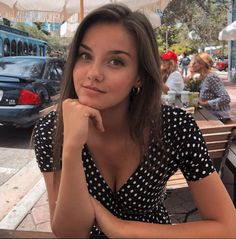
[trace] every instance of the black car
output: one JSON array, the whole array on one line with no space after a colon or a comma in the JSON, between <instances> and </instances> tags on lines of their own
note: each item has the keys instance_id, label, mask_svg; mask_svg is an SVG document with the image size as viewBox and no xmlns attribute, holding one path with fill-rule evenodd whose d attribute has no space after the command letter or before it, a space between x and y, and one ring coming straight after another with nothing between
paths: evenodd
<instances>
[{"instance_id":1,"label":"black car","mask_svg":"<svg viewBox=\"0 0 236 239\"><path fill-rule=\"evenodd\" d=\"M34 125L38 119L55 108L59 97L59 92L62 79L64 64L64 60L62 59L46 57L26 56L20 56L18 57L4 57L0 58L0 124L5 125L10 125L22 127L28 127Z\"/></svg>"}]
</instances>

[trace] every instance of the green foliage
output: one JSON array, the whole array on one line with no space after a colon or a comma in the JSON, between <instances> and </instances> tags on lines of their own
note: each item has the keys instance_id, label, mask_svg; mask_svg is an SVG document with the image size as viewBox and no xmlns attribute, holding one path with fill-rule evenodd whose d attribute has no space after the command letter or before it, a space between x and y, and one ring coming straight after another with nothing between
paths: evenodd
<instances>
[{"instance_id":1,"label":"green foliage","mask_svg":"<svg viewBox=\"0 0 236 239\"><path fill-rule=\"evenodd\" d=\"M192 77L188 82L185 87L185 90L187 90L191 92L200 92L200 86L202 81L198 78L200 77L196 75Z\"/></svg>"},{"instance_id":2,"label":"green foliage","mask_svg":"<svg viewBox=\"0 0 236 239\"><path fill-rule=\"evenodd\" d=\"M172 31L168 30L168 40L169 48L172 48L172 45L178 44L182 46L180 47L196 50L199 48L202 48L209 45L219 45L223 42L218 40L218 35L221 30L227 25L227 16L229 8L230 0L203 0L172 0L164 11L162 18L162 24L159 30L162 40L161 42L166 45L166 33L167 29L178 28L174 32L174 36ZM198 38L194 39L189 39L189 32L194 31Z\"/></svg>"}]
</instances>

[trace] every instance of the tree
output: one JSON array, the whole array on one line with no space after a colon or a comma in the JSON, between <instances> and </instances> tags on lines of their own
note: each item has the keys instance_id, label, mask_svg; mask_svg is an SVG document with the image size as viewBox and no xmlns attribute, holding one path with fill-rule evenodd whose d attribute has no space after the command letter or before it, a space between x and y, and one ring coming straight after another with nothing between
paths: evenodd
<instances>
[{"instance_id":1,"label":"tree","mask_svg":"<svg viewBox=\"0 0 236 239\"><path fill-rule=\"evenodd\" d=\"M183 48L187 46L193 48L203 47L207 45L219 45L218 36L219 32L227 25L227 15L229 8L230 0L203 0L172 0L164 11L162 18L162 25L160 28L160 35L163 28L167 26L175 27L179 28L178 35L174 37L175 41L174 44L178 44L183 45ZM195 39L190 39L189 36L190 31L194 36L195 34Z\"/></svg>"}]
</instances>

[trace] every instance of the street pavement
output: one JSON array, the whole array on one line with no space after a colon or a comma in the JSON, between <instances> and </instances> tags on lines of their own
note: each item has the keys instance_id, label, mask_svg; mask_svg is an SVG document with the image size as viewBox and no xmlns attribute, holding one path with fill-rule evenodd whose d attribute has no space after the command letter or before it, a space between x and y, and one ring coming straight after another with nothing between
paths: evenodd
<instances>
[{"instance_id":1,"label":"street pavement","mask_svg":"<svg viewBox=\"0 0 236 239\"><path fill-rule=\"evenodd\" d=\"M11 208L7 207L8 202L4 202L7 209L2 215L0 210L0 228L15 229L19 230L34 231L40 231L51 232L47 196L44 183L36 164L35 159L33 159L32 162L29 162L30 170L34 174L29 177L28 173L28 178L34 178L33 183L35 185L31 185L31 189L27 188L28 192L23 191L25 195L20 194L20 199L16 200L11 204ZM182 222L184 218L185 213L195 207L193 202L188 188L186 187L178 188L173 189L169 188L165 204L170 213L173 224L174 223ZM220 76L223 80L232 100L231 105L232 115L236 121L236 84L234 85L227 79L227 74L223 72L219 72ZM0 186L0 198L4 193L5 189L2 188L8 184L9 180ZM193 221L199 219L198 213L195 213L190 216L189 221ZM22 173L30 171L24 167ZM9 186L14 188L13 183ZM16 182L20 178L15 178ZM8 201L6 197L5 196L5 201ZM27 181L27 177L23 179Z\"/></svg>"}]
</instances>

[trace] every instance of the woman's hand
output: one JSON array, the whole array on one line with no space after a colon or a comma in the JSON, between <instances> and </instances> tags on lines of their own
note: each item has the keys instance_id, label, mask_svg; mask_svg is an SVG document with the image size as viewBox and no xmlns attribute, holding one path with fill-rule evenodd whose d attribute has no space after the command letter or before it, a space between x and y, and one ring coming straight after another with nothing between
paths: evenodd
<instances>
[{"instance_id":1,"label":"woman's hand","mask_svg":"<svg viewBox=\"0 0 236 239\"><path fill-rule=\"evenodd\" d=\"M112 238L116 237L118 238L122 237L123 227L125 222L125 221L122 220L116 217L110 212L98 201L91 196L90 195L92 204L94 207L96 220L97 226L107 237Z\"/></svg>"},{"instance_id":2,"label":"woman's hand","mask_svg":"<svg viewBox=\"0 0 236 239\"><path fill-rule=\"evenodd\" d=\"M208 106L208 101L206 100L202 100L200 97L199 102L199 104L202 106Z\"/></svg>"},{"instance_id":3,"label":"woman's hand","mask_svg":"<svg viewBox=\"0 0 236 239\"><path fill-rule=\"evenodd\" d=\"M104 131L103 125L102 123L102 119L99 111L93 108L80 104L79 100L77 99L66 99L63 103L62 107L63 111L64 133L64 145L70 146L78 148L83 148L84 144L87 142L89 126L89 120L91 119L92 122L96 128L102 132Z\"/></svg>"}]
</instances>

